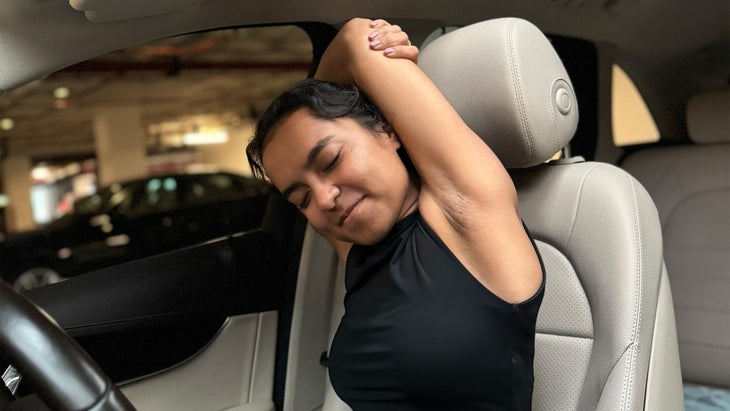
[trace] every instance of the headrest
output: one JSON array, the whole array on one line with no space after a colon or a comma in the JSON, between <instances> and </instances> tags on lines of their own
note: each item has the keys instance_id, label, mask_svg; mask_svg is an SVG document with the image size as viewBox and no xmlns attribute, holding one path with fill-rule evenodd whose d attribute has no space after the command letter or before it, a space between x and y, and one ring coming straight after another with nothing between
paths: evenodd
<instances>
[{"instance_id":1,"label":"headrest","mask_svg":"<svg viewBox=\"0 0 730 411\"><path fill-rule=\"evenodd\" d=\"M686 118L689 137L694 142L700 144L709 143L730 142L730 88L716 90L697 95L690 99L687 106L687 114Z\"/></svg>"},{"instance_id":2,"label":"headrest","mask_svg":"<svg viewBox=\"0 0 730 411\"><path fill-rule=\"evenodd\" d=\"M549 159L569 142L576 130L578 119L578 108L572 84L562 63L549 41L538 28L525 20L514 18L500 18L470 25L444 35L426 46L419 55L419 65L434 82L465 121L491 148L507 168L523 168L540 164Z\"/></svg>"}]
</instances>

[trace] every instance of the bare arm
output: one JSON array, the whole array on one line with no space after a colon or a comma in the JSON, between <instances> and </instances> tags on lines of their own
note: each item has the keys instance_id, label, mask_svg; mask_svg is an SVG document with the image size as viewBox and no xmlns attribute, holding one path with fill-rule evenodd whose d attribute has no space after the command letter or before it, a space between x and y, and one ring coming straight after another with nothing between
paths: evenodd
<instances>
[{"instance_id":1,"label":"bare arm","mask_svg":"<svg viewBox=\"0 0 730 411\"><path fill-rule=\"evenodd\" d=\"M422 180L419 207L423 216L476 278L499 296L510 301L521 301L533 295L541 280L538 260L525 233L518 214L516 192L508 174L492 151L464 122L427 76L411 60L386 58L383 49L371 45L372 41L399 32L382 20L353 19L345 25L325 53L316 77L329 80L355 83L372 99L392 125L412 160ZM409 52L400 48L392 54Z\"/></svg>"},{"instance_id":2,"label":"bare arm","mask_svg":"<svg viewBox=\"0 0 730 411\"><path fill-rule=\"evenodd\" d=\"M504 169L488 147L466 125L427 76L410 59L390 59L371 49L369 42L391 34L386 22L374 21L379 25L374 27L369 20L355 19L346 24L325 53L317 77L335 81L355 83L373 100L393 126L418 170L426 189L445 202L441 206L447 211L452 201L451 194L457 192L461 198L488 202L496 205L514 207L516 203L512 184ZM379 36L370 36L374 32L380 32Z\"/></svg>"}]
</instances>

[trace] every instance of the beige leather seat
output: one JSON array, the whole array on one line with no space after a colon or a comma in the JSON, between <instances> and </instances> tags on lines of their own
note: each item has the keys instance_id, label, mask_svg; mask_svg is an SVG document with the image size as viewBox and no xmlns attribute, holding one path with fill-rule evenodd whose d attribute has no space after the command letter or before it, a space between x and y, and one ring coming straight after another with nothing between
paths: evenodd
<instances>
[{"instance_id":1,"label":"beige leather seat","mask_svg":"<svg viewBox=\"0 0 730 411\"><path fill-rule=\"evenodd\" d=\"M646 190L631 175L609 164L568 159L542 164L570 141L577 123L578 109L569 77L548 40L532 24L520 19L496 19L457 30L433 42L421 54L420 63L471 127L491 146L511 173L519 193L521 215L538 242L547 270L546 294L538 320L533 408L541 410L643 409L660 410L683 409L675 325L669 283L662 255L662 236L656 209Z\"/></svg>"},{"instance_id":2,"label":"beige leather seat","mask_svg":"<svg viewBox=\"0 0 730 411\"><path fill-rule=\"evenodd\" d=\"M546 295L538 319L533 407L537 410L684 410L671 294L662 256L662 240L658 214L648 193L629 174L609 164L582 162L578 158L542 164L569 142L577 123L577 106L570 80L550 43L536 27L520 19L499 19L475 24L444 35L423 49L418 64L428 73L470 126L489 144L512 173L519 193L522 217L536 239L547 269ZM335 276L331 293L333 329L342 314L341 277ZM328 386L321 409L327 411L348 410Z\"/></svg>"},{"instance_id":3,"label":"beige leather seat","mask_svg":"<svg viewBox=\"0 0 730 411\"><path fill-rule=\"evenodd\" d=\"M683 378L687 382L730 388L730 88L701 94L691 99L687 107L687 125L692 144L654 148L637 152L628 157L622 166L645 186L656 203L664 236L664 256L672 283Z\"/></svg>"}]
</instances>

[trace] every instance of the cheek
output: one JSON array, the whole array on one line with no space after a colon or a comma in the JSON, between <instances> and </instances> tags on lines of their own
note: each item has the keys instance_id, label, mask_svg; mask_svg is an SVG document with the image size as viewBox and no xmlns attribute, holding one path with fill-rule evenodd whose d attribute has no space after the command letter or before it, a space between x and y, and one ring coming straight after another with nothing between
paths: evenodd
<instances>
[{"instance_id":1,"label":"cheek","mask_svg":"<svg viewBox=\"0 0 730 411\"><path fill-rule=\"evenodd\" d=\"M397 152L386 147L376 146L369 149L360 147L354 148L348 153L349 157L337 170L336 180L339 184L360 190L376 196L396 197L400 195L404 188L408 186L408 174Z\"/></svg>"},{"instance_id":2,"label":"cheek","mask_svg":"<svg viewBox=\"0 0 730 411\"><path fill-rule=\"evenodd\" d=\"M381 182L389 187L393 190L399 190L403 187L407 186L409 177L405 166L396 152L388 152L381 155L375 166L376 168L372 170L372 175L377 175Z\"/></svg>"},{"instance_id":3,"label":"cheek","mask_svg":"<svg viewBox=\"0 0 730 411\"><path fill-rule=\"evenodd\" d=\"M305 211L301 211L304 216L311 225L319 232L323 233L327 231L326 228L328 226L328 222L320 212L310 205Z\"/></svg>"}]
</instances>

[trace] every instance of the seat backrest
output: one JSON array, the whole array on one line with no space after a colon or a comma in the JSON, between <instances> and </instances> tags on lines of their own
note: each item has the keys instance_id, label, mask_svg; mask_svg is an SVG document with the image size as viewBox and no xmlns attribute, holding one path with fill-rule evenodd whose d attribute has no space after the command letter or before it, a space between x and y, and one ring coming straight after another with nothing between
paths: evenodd
<instances>
[{"instance_id":1,"label":"seat backrest","mask_svg":"<svg viewBox=\"0 0 730 411\"><path fill-rule=\"evenodd\" d=\"M424 48L418 62L474 131L484 139L510 171L518 191L521 215L537 242L547 270L546 291L537 326L533 410L587 409L683 409L682 393L672 301L662 254L662 237L656 208L643 186L623 170L608 164L569 159L544 163L570 141L578 121L577 103L571 82L557 54L540 30L523 19L501 18L468 26L445 35Z\"/></svg>"},{"instance_id":2,"label":"seat backrest","mask_svg":"<svg viewBox=\"0 0 730 411\"><path fill-rule=\"evenodd\" d=\"M622 166L646 187L656 203L664 236L664 255L672 284L683 379L688 382L713 385L730 388L730 88L701 94L691 99L687 107L687 121L688 131L693 143L666 147L657 147L639 151L627 157Z\"/></svg>"}]
</instances>

